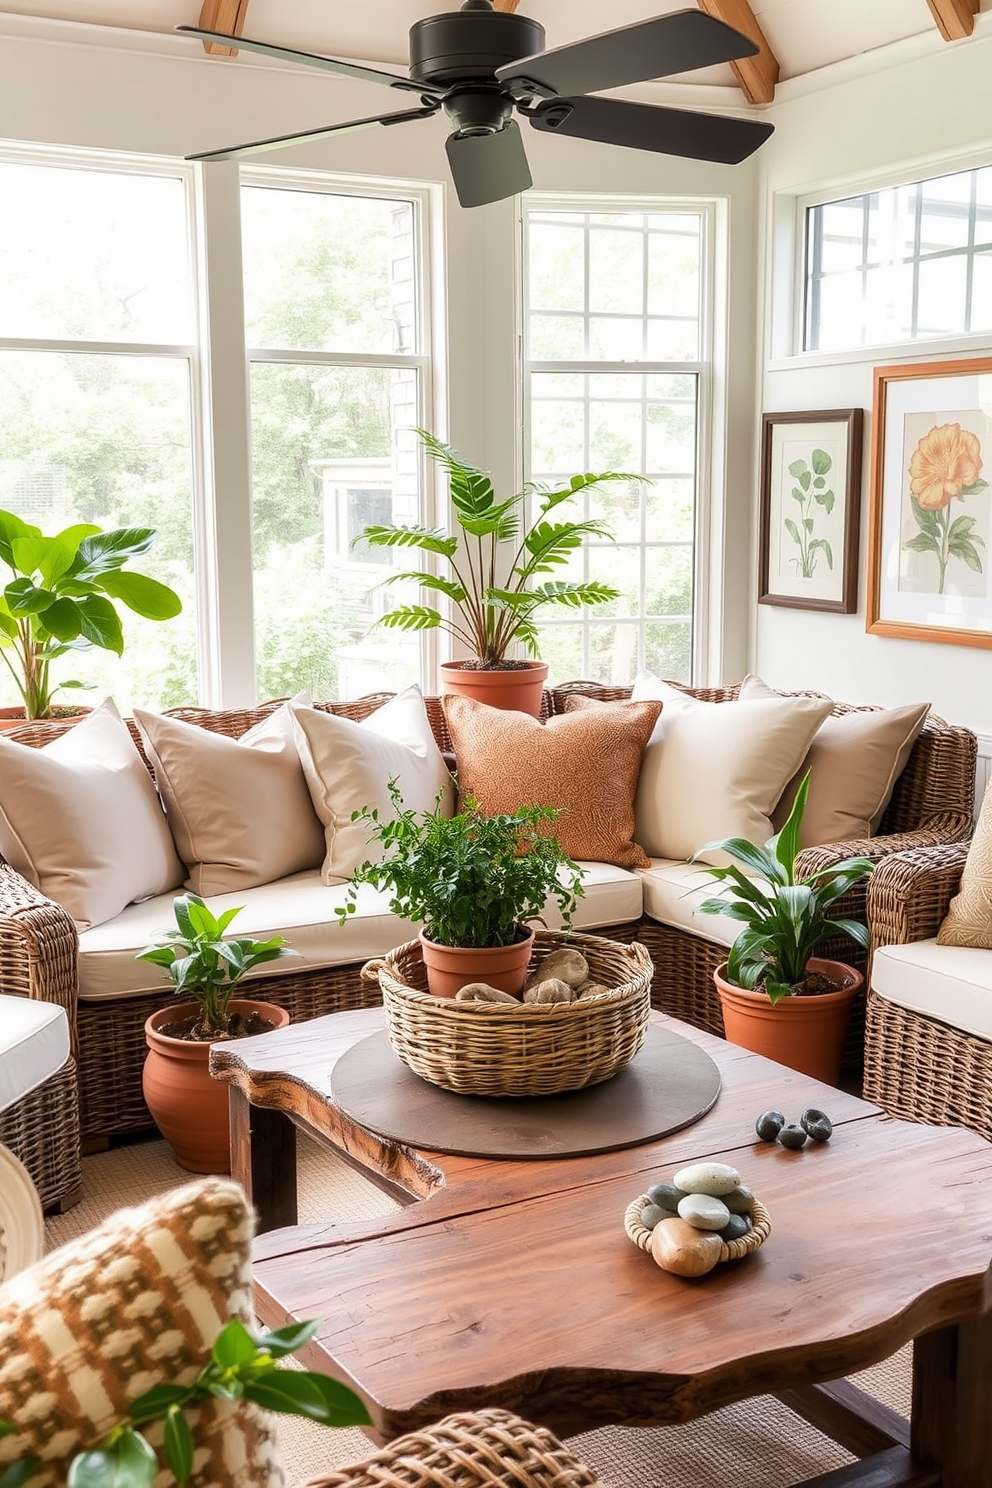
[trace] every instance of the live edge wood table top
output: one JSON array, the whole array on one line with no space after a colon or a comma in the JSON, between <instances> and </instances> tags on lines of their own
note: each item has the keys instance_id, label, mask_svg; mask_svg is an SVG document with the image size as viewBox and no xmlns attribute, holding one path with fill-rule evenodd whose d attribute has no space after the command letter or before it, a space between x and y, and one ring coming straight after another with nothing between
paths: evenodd
<instances>
[{"instance_id":1,"label":"live edge wood table top","mask_svg":"<svg viewBox=\"0 0 992 1488\"><path fill-rule=\"evenodd\" d=\"M212 1050L211 1069L231 1086L233 1170L258 1207L264 1232L256 1242L255 1274L259 1315L271 1327L296 1317L324 1320L305 1361L353 1384L367 1401L378 1438L388 1439L459 1409L504 1406L564 1434L610 1422L635 1426L688 1420L739 1399L772 1392L846 1446L859 1460L811 1482L836 1488L992 1488L992 1145L960 1128L935 1129L886 1118L877 1108L656 1013L652 1018L705 1049L719 1066L723 1089L713 1108L695 1124L662 1139L599 1155L545 1160L497 1160L418 1151L364 1129L333 1105L329 1074L338 1056L384 1025L381 1008L333 1015ZM623 1234L623 1213L630 1200L687 1163L707 1159L735 1165L772 1214L772 1236L756 1254L693 1281L663 1272ZM295 1224L295 1124L315 1134L404 1201L394 1214L357 1223ZM844 1379L913 1340L913 1409L910 1423L870 1401ZM832 1141L795 1152L756 1141L754 1118L772 1106L794 1119L808 1105L826 1108L836 1125Z\"/></svg>"}]
</instances>

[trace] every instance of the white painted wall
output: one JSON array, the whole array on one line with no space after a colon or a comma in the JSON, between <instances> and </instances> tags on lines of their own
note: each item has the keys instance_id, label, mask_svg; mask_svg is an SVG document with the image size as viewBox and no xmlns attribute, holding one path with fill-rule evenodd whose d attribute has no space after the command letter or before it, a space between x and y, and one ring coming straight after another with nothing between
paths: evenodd
<instances>
[{"instance_id":1,"label":"white painted wall","mask_svg":"<svg viewBox=\"0 0 992 1488\"><path fill-rule=\"evenodd\" d=\"M243 55L232 63L206 57L197 42L5 15L0 17L0 138L173 156L411 106L409 96ZM522 125L536 189L540 190L717 197L727 234L723 250L730 267L727 313L718 337L717 406L721 414L713 443L713 520L706 535L712 555L706 673L740 676L747 663L748 570L738 559L749 543L754 384L757 163L730 168L555 138ZM443 240L448 337L437 423L449 437L494 473L498 487L516 485L521 467L520 422L514 394L518 353L514 270L519 234L515 202L468 210L459 209L448 184L443 120L431 119L257 157L257 163L441 183L444 205L436 225ZM686 89L659 86L645 96L686 107ZM727 89L698 90L696 99L717 108L727 102Z\"/></svg>"},{"instance_id":2,"label":"white painted wall","mask_svg":"<svg viewBox=\"0 0 992 1488\"><path fill-rule=\"evenodd\" d=\"M921 175L992 162L992 15L979 16L975 37L966 43L944 44L934 35L889 49L884 70L876 71L867 57L783 87L773 115L777 132L761 152L763 297L759 412L864 407L866 416L858 614L847 616L751 605L754 668L774 686L815 686L843 700L890 703L927 699L938 713L986 734L992 733L992 650L870 636L865 629L869 449L873 366L929 358L989 354L992 336L871 350L855 357L788 356L793 263L787 233L791 196L837 184L841 193L865 190L865 183L918 164ZM756 520L752 526L751 575L757 573ZM753 489L757 500L758 475L755 463Z\"/></svg>"}]
</instances>

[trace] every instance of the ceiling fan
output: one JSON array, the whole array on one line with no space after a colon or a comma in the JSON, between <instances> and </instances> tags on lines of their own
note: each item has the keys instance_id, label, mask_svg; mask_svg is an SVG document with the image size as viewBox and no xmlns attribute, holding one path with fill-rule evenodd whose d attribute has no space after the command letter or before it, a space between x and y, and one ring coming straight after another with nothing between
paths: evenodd
<instances>
[{"instance_id":1,"label":"ceiling fan","mask_svg":"<svg viewBox=\"0 0 992 1488\"><path fill-rule=\"evenodd\" d=\"M457 197L463 208L482 205L514 195L532 184L520 130L512 115L515 110L538 130L655 152L731 164L749 157L774 130L765 122L592 96L602 91L754 55L759 49L743 34L699 11L687 8L546 51L544 26L525 16L495 10L491 0L465 0L460 10L420 19L411 27L409 76L192 26L177 26L180 33L420 95L418 107L192 155L190 159L208 161L230 159L375 126L390 126L433 116L443 109L453 127L445 145Z\"/></svg>"}]
</instances>

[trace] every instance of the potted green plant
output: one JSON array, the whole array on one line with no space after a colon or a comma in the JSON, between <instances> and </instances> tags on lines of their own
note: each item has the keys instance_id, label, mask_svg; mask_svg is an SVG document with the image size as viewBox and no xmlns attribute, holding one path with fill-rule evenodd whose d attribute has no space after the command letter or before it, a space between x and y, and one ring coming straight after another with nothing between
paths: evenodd
<instances>
[{"instance_id":1,"label":"potted green plant","mask_svg":"<svg viewBox=\"0 0 992 1488\"><path fill-rule=\"evenodd\" d=\"M737 861L725 866L706 866L702 871L723 886L720 894L699 904L701 912L726 915L744 924L725 961L714 974L728 1040L833 1084L837 1082L851 1005L864 980L859 971L845 963L816 958L815 951L831 936L848 936L860 946L868 947L868 931L862 922L834 915L835 906L846 892L873 871L874 865L867 857L849 857L798 881L795 870L801 826L809 789L809 771L805 774L784 827L761 847L739 837L707 843L699 852L720 849Z\"/></svg>"},{"instance_id":2,"label":"potted green plant","mask_svg":"<svg viewBox=\"0 0 992 1488\"><path fill-rule=\"evenodd\" d=\"M148 1052L143 1071L143 1094L154 1120L170 1144L180 1165L194 1172L224 1173L230 1171L227 1087L211 1078L208 1066L210 1042L242 1037L284 1026L290 1019L285 1009L263 1001L233 998L236 985L252 967L296 954L279 935L263 939L225 937L225 932L242 907L229 908L216 917L198 895L186 892L173 900L176 925L162 930L155 943L137 954L136 958L163 967L181 1004L158 1009L144 1023Z\"/></svg>"},{"instance_id":3,"label":"potted green plant","mask_svg":"<svg viewBox=\"0 0 992 1488\"><path fill-rule=\"evenodd\" d=\"M441 663L445 690L467 694L492 705L513 708L540 716L541 693L548 669L545 663L512 658L511 651L518 642L534 658L538 657L536 614L551 605L571 608L608 603L618 597L618 590L602 582L546 579L545 575L567 564L587 536L613 537L602 520L556 520L551 513L586 490L604 482L641 480L636 476L613 472L575 475L560 489L530 484L506 500L497 500L490 475L426 431L416 431L428 453L447 473L455 525L453 532L414 526L368 525L357 539L375 547L415 547L446 562L448 575L421 570L390 575L387 584L413 581L429 594L444 596L451 608L444 612L428 603L399 605L379 618L376 624L411 631L440 628L470 653L468 659ZM527 520L531 502L537 507L532 520ZM505 562L499 545L507 544Z\"/></svg>"},{"instance_id":4,"label":"potted green plant","mask_svg":"<svg viewBox=\"0 0 992 1488\"><path fill-rule=\"evenodd\" d=\"M85 685L75 680L53 681L50 664L69 652L95 646L121 654L125 646L117 601L139 614L154 620L167 620L182 611L181 599L171 588L145 575L123 569L130 560L147 551L155 539L154 529L141 527L104 531L91 524L75 524L50 537L9 511L0 511L0 558L14 575L0 592L0 654L16 683L28 720L52 716L54 692Z\"/></svg>"},{"instance_id":5,"label":"potted green plant","mask_svg":"<svg viewBox=\"0 0 992 1488\"><path fill-rule=\"evenodd\" d=\"M559 813L555 807L526 805L514 813L485 816L470 797L453 816L405 809L394 781L389 786L395 816L387 820L368 807L354 815L370 824L370 841L381 844L382 856L365 861L353 872L343 903L336 912L342 925L353 912L360 883L393 890L388 909L395 915L422 924L420 938L430 991L437 996L452 996L465 984L478 981L517 995L522 990L535 936L526 922L539 917L549 897L557 901L565 926L569 927L581 886L581 870L547 830Z\"/></svg>"}]
</instances>

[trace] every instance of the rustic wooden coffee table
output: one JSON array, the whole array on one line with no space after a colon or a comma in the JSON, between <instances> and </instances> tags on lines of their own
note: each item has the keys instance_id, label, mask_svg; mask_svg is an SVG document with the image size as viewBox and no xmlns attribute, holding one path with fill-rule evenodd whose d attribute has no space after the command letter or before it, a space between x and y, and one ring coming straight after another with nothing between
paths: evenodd
<instances>
[{"instance_id":1,"label":"rustic wooden coffee table","mask_svg":"<svg viewBox=\"0 0 992 1488\"><path fill-rule=\"evenodd\" d=\"M417 1150L375 1135L338 1111L330 1097L330 1070L339 1056L382 1025L381 1009L337 1014L213 1050L212 1071L231 1083L233 1170L257 1203L268 1231L256 1243L255 1274L259 1315L271 1327L299 1317L324 1320L306 1361L354 1384L368 1403L378 1438L390 1438L456 1410L491 1405L513 1409L564 1434L606 1423L641 1425L689 1420L736 1400L773 1392L862 1459L810 1482L833 1488L992 1488L992 1145L961 1129L933 1129L885 1118L876 1108L655 1013L653 1019L705 1049L719 1065L723 1086L715 1106L694 1125L657 1141L589 1157L498 1161ZM629 1200L688 1161L707 1158L735 1165L772 1214L772 1236L758 1253L692 1282L663 1272L623 1234L622 1215ZM362 1223L295 1225L295 1123L320 1138L406 1202L398 1212ZM910 1424L867 1397L844 1379L913 1340L913 1410ZM824 1106L836 1122L832 1142L794 1152L755 1141L753 1119L771 1105L794 1117L807 1105Z\"/></svg>"}]
</instances>

